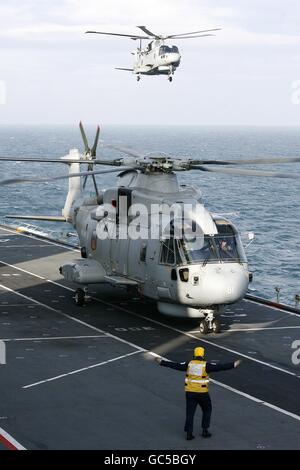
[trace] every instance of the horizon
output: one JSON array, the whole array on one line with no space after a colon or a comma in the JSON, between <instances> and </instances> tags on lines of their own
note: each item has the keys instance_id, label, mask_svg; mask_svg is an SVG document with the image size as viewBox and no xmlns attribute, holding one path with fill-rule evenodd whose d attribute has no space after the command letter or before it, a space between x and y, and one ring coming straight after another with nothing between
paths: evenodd
<instances>
[{"instance_id":1,"label":"horizon","mask_svg":"<svg viewBox=\"0 0 300 470\"><path fill-rule=\"evenodd\" d=\"M191 127L200 128L225 128L232 129L236 128L243 129L258 129L256 130L265 129L283 129L281 130L287 129L296 130L300 129L300 125L281 125L279 124L275 125L263 124L259 125L253 124L179 124L150 124L132 123L128 124L118 123L101 123L100 121L96 121L92 123L86 122L83 123L85 127L94 127L98 125L102 128L109 127L127 127L134 128L132 127L151 128L171 128L180 127L193 128ZM0 128L9 127L22 127L26 128L30 127L41 128L69 127L73 127L77 129L78 125L79 124L69 123L10 123L6 124L4 123L0 123Z\"/></svg>"}]
</instances>

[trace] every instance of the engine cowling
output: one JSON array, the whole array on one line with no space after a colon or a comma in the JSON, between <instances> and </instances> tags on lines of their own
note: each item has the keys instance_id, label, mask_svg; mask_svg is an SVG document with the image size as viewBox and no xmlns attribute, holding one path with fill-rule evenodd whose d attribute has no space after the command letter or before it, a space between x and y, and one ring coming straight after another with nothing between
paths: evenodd
<instances>
[{"instance_id":1,"label":"engine cowling","mask_svg":"<svg viewBox=\"0 0 300 470\"><path fill-rule=\"evenodd\" d=\"M58 269L60 273L67 281L79 284L92 284L101 283L105 282L104 277L106 273L104 269L100 263L94 260L90 259L78 259L65 264Z\"/></svg>"}]
</instances>

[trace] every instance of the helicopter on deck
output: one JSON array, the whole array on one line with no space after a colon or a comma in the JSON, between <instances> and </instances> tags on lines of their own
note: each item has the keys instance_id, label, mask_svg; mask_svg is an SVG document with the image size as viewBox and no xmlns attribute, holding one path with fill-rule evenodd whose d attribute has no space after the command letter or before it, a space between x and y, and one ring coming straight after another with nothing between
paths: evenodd
<instances>
[{"instance_id":1,"label":"helicopter on deck","mask_svg":"<svg viewBox=\"0 0 300 470\"><path fill-rule=\"evenodd\" d=\"M240 159L231 161L176 158L160 153L145 155L130 149L108 144L104 146L128 155L126 157L97 159L96 152L100 131L99 126L91 149L81 122L80 127L85 149L83 155L76 149L70 150L68 155L55 159L51 158L3 157L0 161L59 163L69 166L69 174L52 177L18 177L0 181L0 185L43 182L69 179L69 189L61 216L34 215L24 216L11 215L6 217L13 218L69 222L78 233L81 249L81 257L59 267L60 274L67 280L78 285L74 298L77 305L83 306L88 298L88 285L105 283L126 288L130 293L134 292L156 301L159 312L176 317L200 318L200 333L205 334L211 331L218 333L221 327L218 317L224 306L238 302L246 293L251 277L240 235L234 224L222 215L213 214L205 208L199 188L188 185L179 185L176 173L186 171L214 172L235 175L286 178L300 178L300 174L293 172L287 173L238 168L244 165L300 162L300 157L281 158ZM95 176L117 173L118 185L105 190L99 190ZM88 177L92 178L95 193L92 198L84 193ZM106 166L106 169L94 170L94 165ZM87 165L87 169L81 172L81 165Z\"/></svg>"},{"instance_id":2,"label":"helicopter on deck","mask_svg":"<svg viewBox=\"0 0 300 470\"><path fill-rule=\"evenodd\" d=\"M145 26L136 26L144 32L148 36L134 35L95 31L87 31L86 34L93 34L108 35L124 37L128 37L134 40L139 40L139 47L133 52L134 60L133 68L126 68L118 67L115 69L131 72L137 76L137 81L139 81L142 75L167 75L170 82L172 82L174 73L179 66L181 59L181 55L177 46L175 45L168 45L164 43L169 40L186 39L213 36L215 35L210 33L220 30L220 28L198 31L173 35L158 35L153 33ZM151 40L146 47L142 47L142 40Z\"/></svg>"}]
</instances>

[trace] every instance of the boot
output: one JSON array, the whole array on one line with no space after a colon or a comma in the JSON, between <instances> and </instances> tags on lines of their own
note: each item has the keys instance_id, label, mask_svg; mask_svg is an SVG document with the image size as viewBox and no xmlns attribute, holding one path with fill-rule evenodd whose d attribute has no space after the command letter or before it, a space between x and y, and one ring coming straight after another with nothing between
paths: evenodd
<instances>
[{"instance_id":1,"label":"boot","mask_svg":"<svg viewBox=\"0 0 300 470\"><path fill-rule=\"evenodd\" d=\"M195 438L195 437L191 432L187 432L186 435L186 440L191 440Z\"/></svg>"},{"instance_id":2,"label":"boot","mask_svg":"<svg viewBox=\"0 0 300 470\"><path fill-rule=\"evenodd\" d=\"M202 435L202 437L207 438L211 437L213 435L207 430L209 429L203 428Z\"/></svg>"}]
</instances>

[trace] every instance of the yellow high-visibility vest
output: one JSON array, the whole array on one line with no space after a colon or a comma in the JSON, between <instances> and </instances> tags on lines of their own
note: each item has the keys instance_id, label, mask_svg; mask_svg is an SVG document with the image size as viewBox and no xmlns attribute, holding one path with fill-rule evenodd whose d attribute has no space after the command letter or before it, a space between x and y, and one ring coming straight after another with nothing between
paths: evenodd
<instances>
[{"instance_id":1,"label":"yellow high-visibility vest","mask_svg":"<svg viewBox=\"0 0 300 470\"><path fill-rule=\"evenodd\" d=\"M204 393L208 392L209 376L206 371L206 361L193 360L189 362L188 367L186 372L185 385L185 391L188 392Z\"/></svg>"}]
</instances>

